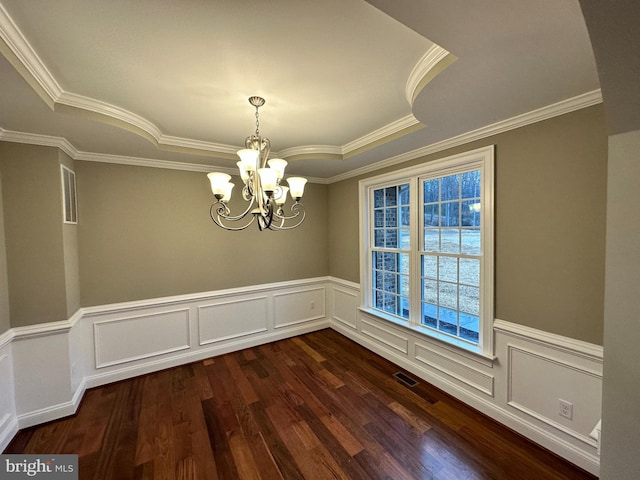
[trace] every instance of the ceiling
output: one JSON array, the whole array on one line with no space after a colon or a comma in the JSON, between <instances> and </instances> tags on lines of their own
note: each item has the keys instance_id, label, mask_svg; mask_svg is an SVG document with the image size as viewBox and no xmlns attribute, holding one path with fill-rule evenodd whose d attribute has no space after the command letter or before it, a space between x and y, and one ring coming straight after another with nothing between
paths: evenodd
<instances>
[{"instance_id":1,"label":"ceiling","mask_svg":"<svg viewBox=\"0 0 640 480\"><path fill-rule=\"evenodd\" d=\"M260 133L271 140L273 155L289 160L288 172L324 182L404 156L407 152L488 131L487 126L512 126L600 101L598 77L586 28L577 0L494 0L487 2L412 0L279 0L271 2L256 0L157 0L149 3L124 0L0 0L0 140L57 145L76 159L202 170L234 170L237 151L255 128L255 109L246 101L251 94L265 97L266 103L260 110Z\"/></svg>"}]
</instances>

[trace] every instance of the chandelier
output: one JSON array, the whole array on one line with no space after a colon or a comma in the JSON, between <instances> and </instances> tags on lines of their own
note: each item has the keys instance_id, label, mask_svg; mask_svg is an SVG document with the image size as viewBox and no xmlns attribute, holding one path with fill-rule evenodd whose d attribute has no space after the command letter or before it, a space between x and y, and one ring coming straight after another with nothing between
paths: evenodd
<instances>
[{"instance_id":1,"label":"chandelier","mask_svg":"<svg viewBox=\"0 0 640 480\"><path fill-rule=\"evenodd\" d=\"M248 102L255 107L256 133L245 138L245 148L236 152L240 158L237 164L243 184L242 191L243 199L249 203L244 211L236 215L232 215L228 204L234 184L230 182L231 176L225 173L213 172L207 175L211 184L211 189L216 200L210 207L210 218L219 226L227 230L236 231L245 229L255 222L260 230L288 230L299 226L305 218L305 210L301 200L307 179L300 177L291 177L286 180L289 187L281 185L287 161L278 158L268 159L270 148L270 140L259 135L259 108L265 104L265 99L257 96L251 96ZM288 192L294 202L290 207L290 215L285 214L284 208Z\"/></svg>"}]
</instances>

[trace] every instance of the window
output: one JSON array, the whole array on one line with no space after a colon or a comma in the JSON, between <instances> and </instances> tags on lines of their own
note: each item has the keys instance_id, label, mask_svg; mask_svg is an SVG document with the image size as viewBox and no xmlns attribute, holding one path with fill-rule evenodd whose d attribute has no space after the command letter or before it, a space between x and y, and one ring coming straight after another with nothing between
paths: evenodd
<instances>
[{"instance_id":1,"label":"window","mask_svg":"<svg viewBox=\"0 0 640 480\"><path fill-rule=\"evenodd\" d=\"M77 224L77 208L76 189L75 172L62 165L61 165L63 200L63 213L64 223Z\"/></svg>"},{"instance_id":2,"label":"window","mask_svg":"<svg viewBox=\"0 0 640 480\"><path fill-rule=\"evenodd\" d=\"M493 146L360 181L361 241L361 278L363 308L371 313L472 351L490 355L493 314Z\"/></svg>"}]
</instances>

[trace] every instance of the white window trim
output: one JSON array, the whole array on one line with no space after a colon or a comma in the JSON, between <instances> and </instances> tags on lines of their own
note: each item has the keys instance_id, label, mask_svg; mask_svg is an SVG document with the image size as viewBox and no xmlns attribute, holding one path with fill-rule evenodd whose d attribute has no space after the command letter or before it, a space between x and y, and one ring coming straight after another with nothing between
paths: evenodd
<instances>
[{"instance_id":1,"label":"white window trim","mask_svg":"<svg viewBox=\"0 0 640 480\"><path fill-rule=\"evenodd\" d=\"M360 295L360 309L380 318L406 327L432 338L439 339L449 344L493 359L494 279L494 145L478 149L360 180L359 189ZM482 178L481 195L483 210L481 241L483 248L481 260L481 280L480 301L481 317L478 347L453 340L448 336L439 334L421 326L415 317L410 323L370 308L372 287L371 262L369 247L372 216L369 193L373 187L378 188L404 182L411 183L411 226L410 230L412 251L417 252L421 224L419 214L418 183L421 176L456 173L456 169L465 170L471 168L480 169ZM420 255L412 254L412 274L410 280L412 313L416 311L415 304L421 300L419 275L415 274L420 271Z\"/></svg>"}]
</instances>

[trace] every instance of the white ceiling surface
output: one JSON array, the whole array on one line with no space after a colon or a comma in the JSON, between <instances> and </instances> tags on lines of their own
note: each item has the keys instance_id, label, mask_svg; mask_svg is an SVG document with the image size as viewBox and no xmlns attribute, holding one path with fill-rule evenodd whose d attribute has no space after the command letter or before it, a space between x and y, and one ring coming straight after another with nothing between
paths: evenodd
<instances>
[{"instance_id":1,"label":"white ceiling surface","mask_svg":"<svg viewBox=\"0 0 640 480\"><path fill-rule=\"evenodd\" d=\"M0 133L20 132L64 138L78 151L96 157L112 155L232 168L234 164L233 153L255 129L254 109L246 99L251 95L262 95L267 102L260 110L260 133L270 138L274 152L306 155L291 162L287 172L319 178L329 178L506 119L599 89L598 79L587 33L577 0L493 0L489 2L410 0L322 0L282 0L271 2L252 0L132 2L128 0L0 0L0 49L13 64L0 56ZM430 82L410 104L405 90L413 70L433 45L431 39L458 59ZM34 59L16 62L16 49L33 51L58 93L38 95L33 87L35 76L25 72ZM425 127L392 140L380 138L394 131L392 125L411 126L414 115ZM99 120L86 115L87 108L112 114ZM76 108L61 108L71 98Z\"/></svg>"}]
</instances>

